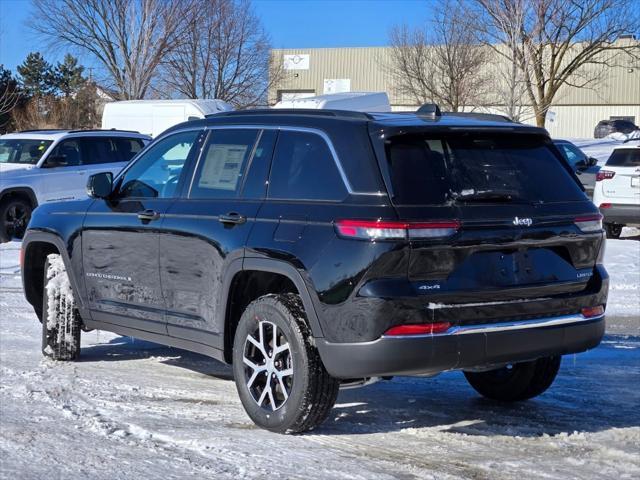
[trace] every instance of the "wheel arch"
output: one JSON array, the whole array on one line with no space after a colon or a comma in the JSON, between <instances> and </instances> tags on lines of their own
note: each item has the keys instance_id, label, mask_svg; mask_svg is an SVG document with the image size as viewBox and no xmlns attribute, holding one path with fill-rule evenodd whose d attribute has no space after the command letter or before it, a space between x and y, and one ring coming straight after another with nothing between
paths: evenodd
<instances>
[{"instance_id":1,"label":"wheel arch","mask_svg":"<svg viewBox=\"0 0 640 480\"><path fill-rule=\"evenodd\" d=\"M42 297L44 285L44 266L46 258L49 254L57 253L61 255L75 295L78 306L82 313L83 298L77 293L81 291L71 263L69 254L62 239L53 233L36 231L28 231L23 240L21 251L21 266L23 287L26 299L33 307L40 320L42 320Z\"/></svg>"},{"instance_id":2,"label":"wheel arch","mask_svg":"<svg viewBox=\"0 0 640 480\"><path fill-rule=\"evenodd\" d=\"M38 205L37 197L34 191L29 187L23 186L25 187L13 187L2 190L2 192L0 195L0 203L4 202L8 198L15 196L21 197L27 199L31 203L32 209L35 209Z\"/></svg>"},{"instance_id":3,"label":"wheel arch","mask_svg":"<svg viewBox=\"0 0 640 480\"><path fill-rule=\"evenodd\" d=\"M296 293L301 297L310 326L314 337L323 337L322 329L307 286L298 270L288 263L281 261L268 259L246 258L235 261L228 270L225 278L223 291L225 296L222 303L225 307L224 326L223 332L224 338L224 358L227 363L232 363L233 338L237 324L242 313L248 304L261 296L271 293Z\"/></svg>"}]
</instances>

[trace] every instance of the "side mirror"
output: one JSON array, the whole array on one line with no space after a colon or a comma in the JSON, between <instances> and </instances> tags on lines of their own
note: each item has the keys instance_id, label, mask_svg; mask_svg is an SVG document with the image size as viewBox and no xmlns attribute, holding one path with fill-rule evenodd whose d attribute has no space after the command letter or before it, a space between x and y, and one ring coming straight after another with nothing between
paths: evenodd
<instances>
[{"instance_id":1,"label":"side mirror","mask_svg":"<svg viewBox=\"0 0 640 480\"><path fill-rule=\"evenodd\" d=\"M52 156L49 156L45 161L44 166L47 168L52 168L66 166L68 165L68 163L65 155L56 155Z\"/></svg>"},{"instance_id":2,"label":"side mirror","mask_svg":"<svg viewBox=\"0 0 640 480\"><path fill-rule=\"evenodd\" d=\"M581 170L588 168L588 160L584 159L586 160L579 160L575 165L576 169Z\"/></svg>"},{"instance_id":3,"label":"side mirror","mask_svg":"<svg viewBox=\"0 0 640 480\"><path fill-rule=\"evenodd\" d=\"M113 174L110 172L102 172L89 176L86 188L87 195L92 198L108 198L112 192L113 184Z\"/></svg>"},{"instance_id":4,"label":"side mirror","mask_svg":"<svg viewBox=\"0 0 640 480\"><path fill-rule=\"evenodd\" d=\"M593 166L597 165L598 161L597 159L593 157L589 157L587 161L588 162L588 166Z\"/></svg>"}]
</instances>

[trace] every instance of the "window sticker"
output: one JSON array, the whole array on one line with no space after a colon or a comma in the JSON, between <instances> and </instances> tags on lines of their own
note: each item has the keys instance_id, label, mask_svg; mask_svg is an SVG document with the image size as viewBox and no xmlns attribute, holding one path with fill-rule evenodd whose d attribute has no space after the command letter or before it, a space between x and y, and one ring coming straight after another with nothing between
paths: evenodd
<instances>
[{"instance_id":1,"label":"window sticker","mask_svg":"<svg viewBox=\"0 0 640 480\"><path fill-rule=\"evenodd\" d=\"M209 147L198 185L201 188L225 190L232 191L236 190L237 184L240 177L240 172L243 161L249 145L217 144L213 144Z\"/></svg>"}]
</instances>

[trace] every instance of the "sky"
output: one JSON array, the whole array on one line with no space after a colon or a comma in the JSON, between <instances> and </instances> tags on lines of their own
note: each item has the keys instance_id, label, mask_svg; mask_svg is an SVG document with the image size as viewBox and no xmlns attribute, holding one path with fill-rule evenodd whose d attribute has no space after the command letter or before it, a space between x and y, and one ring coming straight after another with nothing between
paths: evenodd
<instances>
[{"instance_id":1,"label":"sky","mask_svg":"<svg viewBox=\"0 0 640 480\"><path fill-rule=\"evenodd\" d=\"M436 0L252 0L255 11L271 38L273 48L291 48L379 46L388 44L388 32L393 25L405 23L413 26L422 25L427 22L430 8ZM41 51L47 60L53 63L60 61L66 52L60 49L51 50L43 39L39 38L27 28L26 23L32 15L30 0L0 0L0 63L14 72L30 51ZM81 63L91 67L91 62L81 56Z\"/></svg>"}]
</instances>

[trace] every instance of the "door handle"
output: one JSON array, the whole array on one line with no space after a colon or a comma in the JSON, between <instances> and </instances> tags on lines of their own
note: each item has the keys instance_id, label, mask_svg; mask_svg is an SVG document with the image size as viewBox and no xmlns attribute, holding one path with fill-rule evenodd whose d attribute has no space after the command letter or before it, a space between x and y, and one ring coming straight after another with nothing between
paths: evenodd
<instances>
[{"instance_id":1,"label":"door handle","mask_svg":"<svg viewBox=\"0 0 640 480\"><path fill-rule=\"evenodd\" d=\"M234 212L230 212L230 213L219 216L219 222L226 224L244 224L246 221L246 217Z\"/></svg>"},{"instance_id":2,"label":"door handle","mask_svg":"<svg viewBox=\"0 0 640 480\"><path fill-rule=\"evenodd\" d=\"M159 213L155 211L150 209L147 209L137 213L138 219L142 220L143 221L151 221L156 220L160 218L160 214Z\"/></svg>"}]
</instances>

